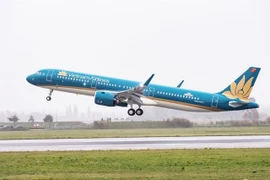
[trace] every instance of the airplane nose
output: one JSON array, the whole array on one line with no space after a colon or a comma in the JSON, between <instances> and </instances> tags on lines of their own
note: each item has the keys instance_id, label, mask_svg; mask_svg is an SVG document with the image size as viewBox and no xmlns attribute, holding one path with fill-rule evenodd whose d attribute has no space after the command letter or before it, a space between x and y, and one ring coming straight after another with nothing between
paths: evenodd
<instances>
[{"instance_id":1,"label":"airplane nose","mask_svg":"<svg viewBox=\"0 0 270 180\"><path fill-rule=\"evenodd\" d=\"M26 81L30 83L30 76L27 76L26 80L28 80Z\"/></svg>"},{"instance_id":2,"label":"airplane nose","mask_svg":"<svg viewBox=\"0 0 270 180\"><path fill-rule=\"evenodd\" d=\"M28 75L30 76L27 76L26 80L28 80L26 81L32 84L33 80L34 80L32 75Z\"/></svg>"}]
</instances>

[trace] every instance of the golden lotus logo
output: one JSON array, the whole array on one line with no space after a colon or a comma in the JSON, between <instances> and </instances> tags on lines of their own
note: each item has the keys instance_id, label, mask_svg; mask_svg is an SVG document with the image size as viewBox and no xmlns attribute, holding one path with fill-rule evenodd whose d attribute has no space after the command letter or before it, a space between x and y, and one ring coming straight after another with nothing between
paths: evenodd
<instances>
[{"instance_id":1,"label":"golden lotus logo","mask_svg":"<svg viewBox=\"0 0 270 180\"><path fill-rule=\"evenodd\" d=\"M251 77L245 84L245 74L241 80L240 80L238 84L237 85L234 81L230 86L230 90L228 91L226 91L222 94L231 99L235 99L237 98L245 100L248 100L248 98L251 92L253 87L251 87L252 82L254 77Z\"/></svg>"},{"instance_id":2,"label":"golden lotus logo","mask_svg":"<svg viewBox=\"0 0 270 180\"><path fill-rule=\"evenodd\" d=\"M256 70L256 68L252 68L251 71L253 74Z\"/></svg>"},{"instance_id":3,"label":"golden lotus logo","mask_svg":"<svg viewBox=\"0 0 270 180\"><path fill-rule=\"evenodd\" d=\"M63 71L61 71L57 74L60 76L67 76L67 73Z\"/></svg>"}]
</instances>

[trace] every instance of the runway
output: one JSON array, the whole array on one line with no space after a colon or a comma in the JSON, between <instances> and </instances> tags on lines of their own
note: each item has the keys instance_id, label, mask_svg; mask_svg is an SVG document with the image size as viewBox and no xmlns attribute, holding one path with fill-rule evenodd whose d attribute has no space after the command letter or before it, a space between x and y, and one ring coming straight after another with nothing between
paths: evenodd
<instances>
[{"instance_id":1,"label":"runway","mask_svg":"<svg viewBox=\"0 0 270 180\"><path fill-rule=\"evenodd\" d=\"M270 136L202 136L198 137L158 137L136 138L104 138L82 139L57 139L35 140L0 140L0 152L21 151L60 151L83 150L124 150L147 149L191 149L214 148L270 148Z\"/></svg>"}]
</instances>

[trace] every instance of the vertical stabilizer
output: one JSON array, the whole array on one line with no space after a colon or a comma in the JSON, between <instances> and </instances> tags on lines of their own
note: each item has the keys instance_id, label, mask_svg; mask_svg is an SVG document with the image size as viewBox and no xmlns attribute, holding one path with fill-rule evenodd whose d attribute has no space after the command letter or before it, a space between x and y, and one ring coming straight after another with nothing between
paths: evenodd
<instances>
[{"instance_id":1,"label":"vertical stabilizer","mask_svg":"<svg viewBox=\"0 0 270 180\"><path fill-rule=\"evenodd\" d=\"M222 91L220 92L219 93L231 99L235 99L238 98L244 100L248 100L249 97L255 84L257 78L261 68L257 67L250 67L240 76L233 82L227 87Z\"/></svg>"}]
</instances>

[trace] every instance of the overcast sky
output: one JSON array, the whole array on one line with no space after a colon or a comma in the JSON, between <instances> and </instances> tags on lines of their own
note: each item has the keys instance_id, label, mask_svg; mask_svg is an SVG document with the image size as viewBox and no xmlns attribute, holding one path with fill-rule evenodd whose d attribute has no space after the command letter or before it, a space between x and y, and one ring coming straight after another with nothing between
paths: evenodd
<instances>
[{"instance_id":1,"label":"overcast sky","mask_svg":"<svg viewBox=\"0 0 270 180\"><path fill-rule=\"evenodd\" d=\"M177 0L173 1L141 0L128 1L86 0L76 0L72 1L64 0L24 1L0 0L0 53L1 69L0 110L23 111L64 111L68 104L78 104L81 111L85 110L89 104L92 109L100 110L104 109L93 104L93 97L81 96L66 93L54 92L52 102L45 101L48 91L28 84L25 80L26 76L42 68L57 68L140 81L145 81L152 73L156 74L152 82L175 87L182 79L186 80L182 87L205 91L216 92L223 89L250 66L258 66L262 69L252 93L262 108L270 105L270 87L269 83L270 73L270 1L254 0L223 0ZM127 111L125 109L104 108L109 111Z\"/></svg>"}]
</instances>

